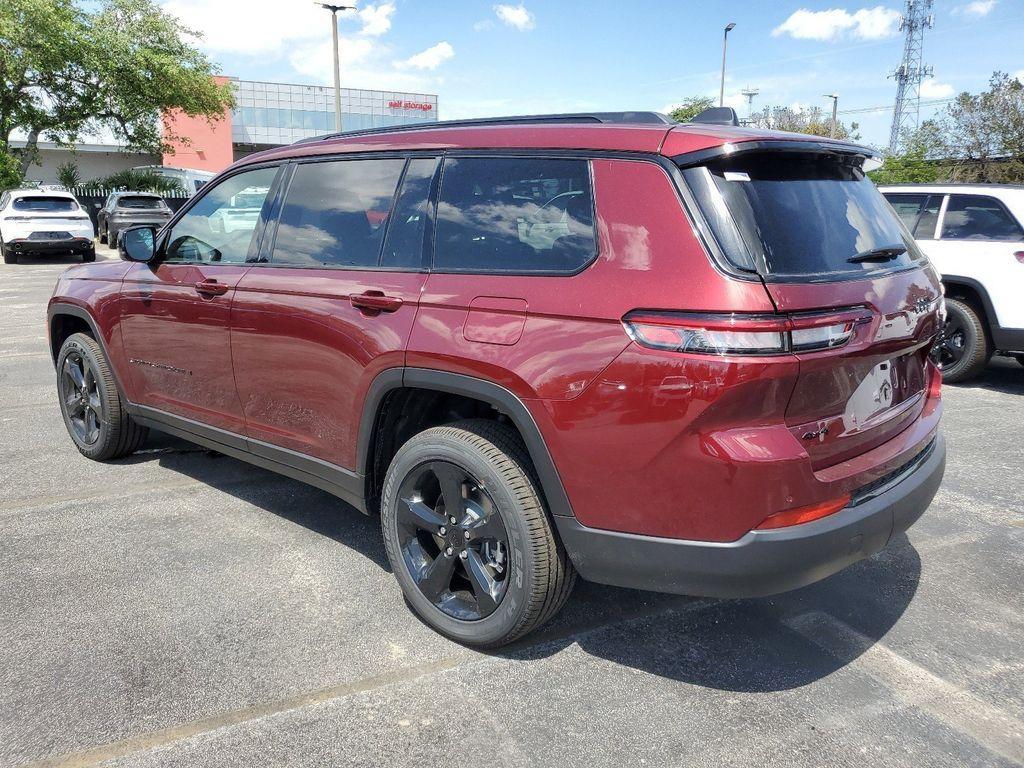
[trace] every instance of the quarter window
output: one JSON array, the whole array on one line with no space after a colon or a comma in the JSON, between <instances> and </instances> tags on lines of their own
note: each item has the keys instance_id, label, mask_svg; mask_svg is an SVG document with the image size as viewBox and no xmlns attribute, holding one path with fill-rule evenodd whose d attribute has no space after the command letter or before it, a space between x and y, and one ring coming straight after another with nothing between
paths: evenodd
<instances>
[{"instance_id":1,"label":"quarter window","mask_svg":"<svg viewBox=\"0 0 1024 768\"><path fill-rule=\"evenodd\" d=\"M588 162L584 160L544 158L448 158L445 163L437 211L434 266L438 271L513 273L574 273L596 256L593 207Z\"/></svg>"},{"instance_id":2,"label":"quarter window","mask_svg":"<svg viewBox=\"0 0 1024 768\"><path fill-rule=\"evenodd\" d=\"M410 161L402 183L402 188L388 229L381 262L383 267L418 269L422 267L423 259L422 250L428 213L430 187L439 163L438 158L418 158Z\"/></svg>"},{"instance_id":3,"label":"quarter window","mask_svg":"<svg viewBox=\"0 0 1024 768\"><path fill-rule=\"evenodd\" d=\"M308 163L297 165L281 210L272 258L272 263L284 265L344 267L353 268L377 266L387 220L405 160L394 159L348 160Z\"/></svg>"},{"instance_id":4,"label":"quarter window","mask_svg":"<svg viewBox=\"0 0 1024 768\"><path fill-rule=\"evenodd\" d=\"M941 237L947 239L1020 242L1024 239L1024 231L1007 209L995 198L978 195L951 195L943 221Z\"/></svg>"},{"instance_id":5,"label":"quarter window","mask_svg":"<svg viewBox=\"0 0 1024 768\"><path fill-rule=\"evenodd\" d=\"M278 169L270 167L240 173L225 179L202 196L174 226L167 241L165 261L188 263L244 263L255 246L254 237L263 207Z\"/></svg>"}]
</instances>

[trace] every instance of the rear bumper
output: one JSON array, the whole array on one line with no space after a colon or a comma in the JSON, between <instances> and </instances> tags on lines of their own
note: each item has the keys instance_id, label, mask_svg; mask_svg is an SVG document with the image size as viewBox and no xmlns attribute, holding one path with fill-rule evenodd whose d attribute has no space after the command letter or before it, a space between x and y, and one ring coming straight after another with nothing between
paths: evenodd
<instances>
[{"instance_id":1,"label":"rear bumper","mask_svg":"<svg viewBox=\"0 0 1024 768\"><path fill-rule=\"evenodd\" d=\"M934 497L944 473L946 450L943 437L938 434L929 446L893 476L868 486L849 506L825 518L789 528L751 531L736 541L723 543L660 538L589 528L570 518L555 517L560 535L574 565L584 579L610 585L662 592L728 598L765 596L793 589L818 581L884 548L894 536L906 530L919 518Z\"/></svg>"},{"instance_id":2,"label":"rear bumper","mask_svg":"<svg viewBox=\"0 0 1024 768\"><path fill-rule=\"evenodd\" d=\"M5 243L5 248L16 254L33 255L55 254L72 252L81 253L92 251L95 247L92 238L77 237L63 240L15 240Z\"/></svg>"}]
</instances>

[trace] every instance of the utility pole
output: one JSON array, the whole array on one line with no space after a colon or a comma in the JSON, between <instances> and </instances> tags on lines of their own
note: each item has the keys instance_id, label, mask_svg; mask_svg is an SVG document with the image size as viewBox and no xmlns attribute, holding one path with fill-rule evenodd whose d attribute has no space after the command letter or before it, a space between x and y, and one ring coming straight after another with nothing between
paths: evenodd
<instances>
[{"instance_id":1,"label":"utility pole","mask_svg":"<svg viewBox=\"0 0 1024 768\"><path fill-rule=\"evenodd\" d=\"M726 61L727 39L728 33L735 28L736 24L731 22L724 28L722 55L720 95L719 106L724 106L724 93L725 81Z\"/></svg>"},{"instance_id":2,"label":"utility pole","mask_svg":"<svg viewBox=\"0 0 1024 768\"><path fill-rule=\"evenodd\" d=\"M838 94L825 94L824 97L832 99L832 113L830 129L830 137L835 138L837 130L837 110Z\"/></svg>"},{"instance_id":3,"label":"utility pole","mask_svg":"<svg viewBox=\"0 0 1024 768\"><path fill-rule=\"evenodd\" d=\"M898 150L900 141L905 131L917 129L919 124L920 102L920 84L927 77L932 76L933 69L922 62L924 31L933 27L934 18L930 12L933 4L933 0L906 0L904 12L899 28L905 33L903 57L900 65L891 76L895 78L897 85L897 92L889 144L889 153L894 153Z\"/></svg>"},{"instance_id":4,"label":"utility pole","mask_svg":"<svg viewBox=\"0 0 1024 768\"><path fill-rule=\"evenodd\" d=\"M343 6L317 2L316 5L331 11L332 17L333 56L334 70L334 84L335 132L342 132L341 103L340 66L337 15L338 11L355 10L355 6Z\"/></svg>"},{"instance_id":5,"label":"utility pole","mask_svg":"<svg viewBox=\"0 0 1024 768\"><path fill-rule=\"evenodd\" d=\"M759 89L748 87L740 92L747 99L748 107L748 111L747 122L750 123L752 116L752 103L755 96L759 94Z\"/></svg>"}]
</instances>

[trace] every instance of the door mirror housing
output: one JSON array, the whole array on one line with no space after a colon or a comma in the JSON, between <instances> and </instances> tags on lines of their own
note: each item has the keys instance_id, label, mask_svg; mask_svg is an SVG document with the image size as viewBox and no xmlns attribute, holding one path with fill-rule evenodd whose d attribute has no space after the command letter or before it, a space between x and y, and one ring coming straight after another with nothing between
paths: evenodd
<instances>
[{"instance_id":1,"label":"door mirror housing","mask_svg":"<svg viewBox=\"0 0 1024 768\"><path fill-rule=\"evenodd\" d=\"M140 225L127 228L120 233L118 247L120 258L127 261L143 263L148 263L152 261L155 255L155 241L156 227Z\"/></svg>"}]
</instances>

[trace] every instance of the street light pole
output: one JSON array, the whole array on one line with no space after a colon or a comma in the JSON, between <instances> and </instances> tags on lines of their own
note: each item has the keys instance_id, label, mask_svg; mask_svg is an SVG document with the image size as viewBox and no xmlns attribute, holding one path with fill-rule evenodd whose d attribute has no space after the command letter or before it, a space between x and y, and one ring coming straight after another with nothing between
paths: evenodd
<instances>
[{"instance_id":1,"label":"street light pole","mask_svg":"<svg viewBox=\"0 0 1024 768\"><path fill-rule=\"evenodd\" d=\"M723 40L721 78L719 107L724 106L724 95L725 79L726 61L727 39L728 34L737 24L730 22L724 29Z\"/></svg>"},{"instance_id":2,"label":"street light pole","mask_svg":"<svg viewBox=\"0 0 1024 768\"><path fill-rule=\"evenodd\" d=\"M835 138L837 130L837 110L838 94L825 94L824 97L832 99L833 102L832 107L832 113L830 131L830 137Z\"/></svg>"},{"instance_id":3,"label":"street light pole","mask_svg":"<svg viewBox=\"0 0 1024 768\"><path fill-rule=\"evenodd\" d=\"M334 75L335 132L342 132L341 103L340 67L339 52L339 43L337 17L338 11L355 10L355 6L343 6L316 2L317 5L332 12L332 28Z\"/></svg>"}]
</instances>

